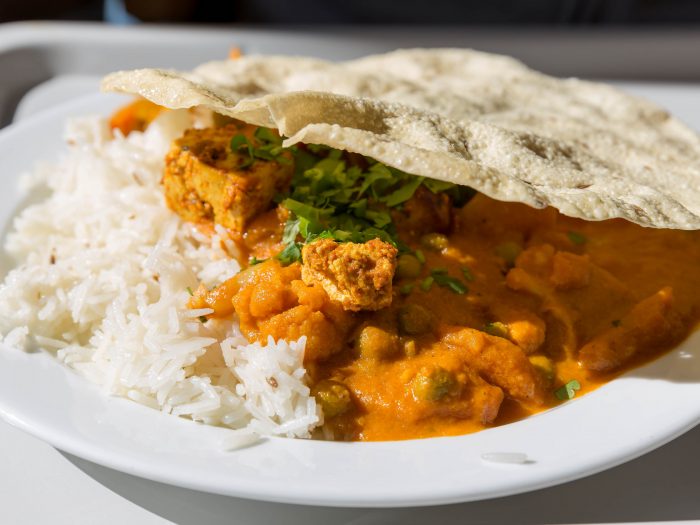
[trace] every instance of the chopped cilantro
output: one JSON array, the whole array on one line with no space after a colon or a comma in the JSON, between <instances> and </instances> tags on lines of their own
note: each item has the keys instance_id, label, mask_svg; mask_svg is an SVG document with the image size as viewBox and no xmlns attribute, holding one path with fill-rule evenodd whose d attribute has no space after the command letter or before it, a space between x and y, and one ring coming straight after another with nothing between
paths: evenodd
<instances>
[{"instance_id":1,"label":"chopped cilantro","mask_svg":"<svg viewBox=\"0 0 700 525\"><path fill-rule=\"evenodd\" d=\"M444 192L452 198L453 204L455 207L462 208L477 192L471 188L454 184L448 182L432 179L425 179L422 184L433 193L439 193Z\"/></svg>"},{"instance_id":2,"label":"chopped cilantro","mask_svg":"<svg viewBox=\"0 0 700 525\"><path fill-rule=\"evenodd\" d=\"M255 137L265 144L269 144L279 146L281 147L282 143L282 138L270 129L263 127L258 127L254 133Z\"/></svg>"},{"instance_id":3,"label":"chopped cilantro","mask_svg":"<svg viewBox=\"0 0 700 525\"><path fill-rule=\"evenodd\" d=\"M330 238L340 242L362 243L377 238L396 246L403 253L410 252L409 248L399 241L389 208L399 205L411 197L424 179L403 173L371 159L366 159L369 164L367 170L355 165L348 165L341 151L326 147L306 146L306 152L300 147L294 157L302 156L304 163L303 167L297 164L289 196L279 202L293 214L285 229L285 245L300 241L293 234L296 227L293 221L298 221L297 235L306 243L320 238Z\"/></svg>"},{"instance_id":4,"label":"chopped cilantro","mask_svg":"<svg viewBox=\"0 0 700 525\"><path fill-rule=\"evenodd\" d=\"M431 276L434 280L434 282L440 286L445 287L457 294L464 294L468 292L468 288L460 280L448 275L447 269L443 268L434 268L431 272Z\"/></svg>"},{"instance_id":5,"label":"chopped cilantro","mask_svg":"<svg viewBox=\"0 0 700 525\"><path fill-rule=\"evenodd\" d=\"M378 238L398 248L400 253L412 253L411 249L399 240L390 209L399 207L413 196L422 184L433 193L447 192L456 201L460 194L474 194L473 190L450 183L411 175L370 158L358 162L343 151L325 146L309 144L288 148L282 146L283 140L272 129L258 127L251 139L240 133L231 138L230 149L245 157L239 168L248 168L257 160L270 160L282 163L289 161L284 155L289 151L293 155L295 168L290 190L287 195L275 195L275 201L290 211L291 215L284 228L283 243L285 247L277 257L284 265L301 259L301 245L317 239L328 238L341 242L363 243ZM417 251L415 256L424 264L425 258ZM453 289L461 289L459 285L445 284Z\"/></svg>"},{"instance_id":6,"label":"chopped cilantro","mask_svg":"<svg viewBox=\"0 0 700 525\"><path fill-rule=\"evenodd\" d=\"M554 395L560 400L569 400L574 398L576 393L581 387L580 383L576 380L571 380L561 387L554 391Z\"/></svg>"},{"instance_id":7,"label":"chopped cilantro","mask_svg":"<svg viewBox=\"0 0 700 525\"><path fill-rule=\"evenodd\" d=\"M454 184L447 182L439 180L433 179L427 179L422 183L433 193L437 193L441 192L446 191L454 187Z\"/></svg>"},{"instance_id":8,"label":"chopped cilantro","mask_svg":"<svg viewBox=\"0 0 700 525\"><path fill-rule=\"evenodd\" d=\"M424 292L428 292L431 288L434 281L435 280L433 276L428 276L421 282L420 287Z\"/></svg>"},{"instance_id":9,"label":"chopped cilantro","mask_svg":"<svg viewBox=\"0 0 700 525\"><path fill-rule=\"evenodd\" d=\"M285 224L283 232L282 242L286 245L296 242L296 240L300 232L301 224L301 219L289 219ZM305 222L305 226L308 227L308 222Z\"/></svg>"},{"instance_id":10,"label":"chopped cilantro","mask_svg":"<svg viewBox=\"0 0 700 525\"><path fill-rule=\"evenodd\" d=\"M364 219L365 218L372 221L375 227L380 228L380 229L391 224L392 221L391 216L388 212L380 211L366 210Z\"/></svg>"},{"instance_id":11,"label":"chopped cilantro","mask_svg":"<svg viewBox=\"0 0 700 525\"><path fill-rule=\"evenodd\" d=\"M414 179L403 185L382 200L388 207L394 207L410 199L424 180L424 178L415 176Z\"/></svg>"},{"instance_id":12,"label":"chopped cilantro","mask_svg":"<svg viewBox=\"0 0 700 525\"><path fill-rule=\"evenodd\" d=\"M187 286L186 289L186 290L190 296L193 296L194 295L193 291L191 287Z\"/></svg>"},{"instance_id":13,"label":"chopped cilantro","mask_svg":"<svg viewBox=\"0 0 700 525\"><path fill-rule=\"evenodd\" d=\"M249 265L252 266L259 264L266 261L268 259L258 259L257 257L253 256L249 259Z\"/></svg>"},{"instance_id":14,"label":"chopped cilantro","mask_svg":"<svg viewBox=\"0 0 700 525\"><path fill-rule=\"evenodd\" d=\"M230 142L230 149L239 154L246 154L247 158L238 166L241 169L246 169L254 163L254 150L252 145L246 136L242 134L240 134L233 137Z\"/></svg>"},{"instance_id":15,"label":"chopped cilantro","mask_svg":"<svg viewBox=\"0 0 700 525\"><path fill-rule=\"evenodd\" d=\"M331 207L325 208L315 207L309 204L306 204L295 199L287 198L281 204L290 211L294 213L298 217L305 219L310 222L319 224L323 221L324 217L332 214L335 209Z\"/></svg>"},{"instance_id":16,"label":"chopped cilantro","mask_svg":"<svg viewBox=\"0 0 700 525\"><path fill-rule=\"evenodd\" d=\"M421 264L425 264L426 260L424 255L422 251L419 249L417 250L415 250L414 254Z\"/></svg>"},{"instance_id":17,"label":"chopped cilantro","mask_svg":"<svg viewBox=\"0 0 700 525\"><path fill-rule=\"evenodd\" d=\"M447 275L440 274L434 276L435 282L439 285L445 287L449 289L453 292L457 294L462 295L468 292L468 289L462 282L455 278L451 277Z\"/></svg>"},{"instance_id":18,"label":"chopped cilantro","mask_svg":"<svg viewBox=\"0 0 700 525\"><path fill-rule=\"evenodd\" d=\"M470 269L467 267L462 267L461 269L463 276L466 281L470 282L474 281L474 276Z\"/></svg>"},{"instance_id":19,"label":"chopped cilantro","mask_svg":"<svg viewBox=\"0 0 700 525\"><path fill-rule=\"evenodd\" d=\"M232 151L245 156L245 160L238 166L241 169L246 169L252 165L257 159L277 162L283 164L289 164L290 160L282 155L288 149L282 148L282 138L275 134L271 129L260 127L254 131L255 144L243 134L234 135L230 142L230 148Z\"/></svg>"},{"instance_id":20,"label":"chopped cilantro","mask_svg":"<svg viewBox=\"0 0 700 525\"><path fill-rule=\"evenodd\" d=\"M279 260L282 265L285 266L297 261L301 261L301 244L294 242L287 245L281 252L276 255L276 259Z\"/></svg>"},{"instance_id":21,"label":"chopped cilantro","mask_svg":"<svg viewBox=\"0 0 700 525\"><path fill-rule=\"evenodd\" d=\"M576 245L582 245L586 243L587 242L587 238L582 234L574 231L570 231L566 234L571 242Z\"/></svg>"}]
</instances>

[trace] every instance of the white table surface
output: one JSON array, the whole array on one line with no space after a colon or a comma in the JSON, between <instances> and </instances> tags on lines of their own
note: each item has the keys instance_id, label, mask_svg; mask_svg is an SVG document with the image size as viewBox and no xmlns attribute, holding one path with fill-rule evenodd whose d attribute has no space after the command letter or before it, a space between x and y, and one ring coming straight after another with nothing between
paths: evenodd
<instances>
[{"instance_id":1,"label":"white table surface","mask_svg":"<svg viewBox=\"0 0 700 525\"><path fill-rule=\"evenodd\" d=\"M340 524L350 525L439 523L443 525L458 524L620 523L643 522L652 524L678 519L700 524L700 443L700 426L669 444L643 457L603 473L556 487L516 496L466 504L414 509L334 509L255 502L197 492L156 483L111 470L62 453L5 423L0 423L0 524L51 524L55 525L110 524L234 524L257 525L279 523L290 525ZM98 79L85 76L59 76L29 92L17 109L15 121L68 98L95 91ZM662 85L646 84L624 87L658 101L672 111L675 105L693 109L692 114L679 116L700 130L700 85ZM634 429L630 429L630 439L634 439Z\"/></svg>"}]
</instances>

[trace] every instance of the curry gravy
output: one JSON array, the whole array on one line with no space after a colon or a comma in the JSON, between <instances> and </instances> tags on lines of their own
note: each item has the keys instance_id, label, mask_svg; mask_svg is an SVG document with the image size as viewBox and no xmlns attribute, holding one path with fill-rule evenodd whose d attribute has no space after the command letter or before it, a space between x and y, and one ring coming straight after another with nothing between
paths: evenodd
<instances>
[{"instance_id":1,"label":"curry gravy","mask_svg":"<svg viewBox=\"0 0 700 525\"><path fill-rule=\"evenodd\" d=\"M401 257L393 282L391 306L374 311L347 311L331 300L322 286L303 282L300 262L285 266L272 259L252 266L214 291L199 290L189 306L215 308L214 317L229 318L236 313L243 333L253 340L308 337L305 361L317 399L325 409L325 436L345 440L388 440L464 434L511 422L562 403L567 397L584 395L627 370L657 356L681 342L697 322L700 310L700 232L647 229L622 220L590 222L565 217L553 209L536 210L521 204L498 202L479 194L456 212L451 232L433 238L404 231L403 240L423 258L402 274ZM270 212L250 230L260 239L279 239L281 223ZM260 243L260 257L270 256L272 241ZM579 388L565 388L575 380Z\"/></svg>"}]
</instances>

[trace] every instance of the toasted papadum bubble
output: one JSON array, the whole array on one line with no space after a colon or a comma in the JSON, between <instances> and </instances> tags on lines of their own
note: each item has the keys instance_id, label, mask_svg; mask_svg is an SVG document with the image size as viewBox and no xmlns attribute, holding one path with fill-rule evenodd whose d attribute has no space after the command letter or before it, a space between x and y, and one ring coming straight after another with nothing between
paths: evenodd
<instances>
[{"instance_id":1,"label":"toasted papadum bubble","mask_svg":"<svg viewBox=\"0 0 700 525\"><path fill-rule=\"evenodd\" d=\"M102 81L103 90L138 94L169 109L199 106L261 126L277 128L286 137L285 146L300 142L323 144L368 156L409 173L466 185L500 201L517 201L539 208L550 205L569 216L592 220L620 217L647 227L700 229L700 137L660 107L606 85L573 79L558 79L534 71L508 57L458 49L405 50L339 63L301 57L255 56L204 64L190 73L148 69L112 73Z\"/></svg>"}]
</instances>

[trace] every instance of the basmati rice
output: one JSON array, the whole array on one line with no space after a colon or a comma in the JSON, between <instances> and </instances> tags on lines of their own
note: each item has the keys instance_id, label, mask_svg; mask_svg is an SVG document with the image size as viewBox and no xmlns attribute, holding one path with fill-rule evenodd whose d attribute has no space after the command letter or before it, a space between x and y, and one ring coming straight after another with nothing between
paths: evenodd
<instances>
[{"instance_id":1,"label":"basmati rice","mask_svg":"<svg viewBox=\"0 0 700 525\"><path fill-rule=\"evenodd\" d=\"M57 164L40 166L22 182L34 192L44 185L52 192L45 201L27 208L16 218L4 248L19 261L0 286L0 331L7 346L25 349L40 348L53 354L110 394L125 397L143 405L209 424L241 429L226 444L249 444L257 434L307 437L322 421L321 412L307 386L303 360L305 339L250 344L231 321L198 321L211 310L187 310L188 288L216 285L239 271L236 247L219 227L211 237L203 234L192 225L183 222L165 206L160 184L164 156L171 142L193 123L187 111L164 112L145 132L112 137L105 120L98 117L75 118L67 126L68 153Z\"/></svg>"}]
</instances>

